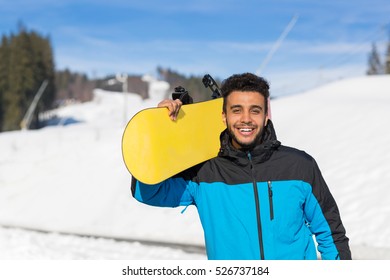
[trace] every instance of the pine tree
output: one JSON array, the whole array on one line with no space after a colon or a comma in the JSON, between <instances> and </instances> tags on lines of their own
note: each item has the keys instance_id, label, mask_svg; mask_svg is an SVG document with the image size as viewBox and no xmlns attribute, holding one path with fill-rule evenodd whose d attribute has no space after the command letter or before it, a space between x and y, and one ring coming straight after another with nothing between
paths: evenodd
<instances>
[{"instance_id":1,"label":"pine tree","mask_svg":"<svg viewBox=\"0 0 390 280\"><path fill-rule=\"evenodd\" d=\"M7 37L3 36L1 41L0 48L0 132L2 131L2 127L4 119L5 102L3 97L8 85L8 74L7 76L8 70L8 56L9 58L8 51L8 41Z\"/></svg>"},{"instance_id":2,"label":"pine tree","mask_svg":"<svg viewBox=\"0 0 390 280\"><path fill-rule=\"evenodd\" d=\"M30 36L31 38L32 48L34 60L34 82L35 88L39 89L44 80L48 80L48 85L45 90L45 93L42 97L35 112L35 119L36 123L35 127L39 126L38 125L38 114L43 111L49 109L52 105L55 98L55 68L53 60L53 54L49 38L44 38L35 32L31 32ZM35 95L37 90L35 90L34 95Z\"/></svg>"},{"instance_id":3,"label":"pine tree","mask_svg":"<svg viewBox=\"0 0 390 280\"><path fill-rule=\"evenodd\" d=\"M378 53L377 48L375 43L373 43L371 52L369 55L368 62L368 66L367 75L375 75L382 74L383 70L383 67L381 63L379 54Z\"/></svg>"},{"instance_id":4,"label":"pine tree","mask_svg":"<svg viewBox=\"0 0 390 280\"><path fill-rule=\"evenodd\" d=\"M384 68L385 74L390 74L390 39L387 45L387 50L385 60L385 70Z\"/></svg>"},{"instance_id":5,"label":"pine tree","mask_svg":"<svg viewBox=\"0 0 390 280\"><path fill-rule=\"evenodd\" d=\"M6 104L5 117L3 128L5 130L11 130L20 129L19 125L23 117L24 112L26 111L29 105L29 99L32 100L31 96L33 93L34 82L33 78L34 74L33 63L33 56L30 39L27 32L25 30L21 30L20 34L15 36L13 34L10 39L8 77L8 88L4 93L4 99Z\"/></svg>"},{"instance_id":6,"label":"pine tree","mask_svg":"<svg viewBox=\"0 0 390 280\"><path fill-rule=\"evenodd\" d=\"M44 80L48 80L49 84L38 106L35 116L35 120L37 120L37 116L40 111L50 108L54 99L55 94L54 77L55 72L54 67L52 50L48 38L44 38L35 32L28 32L24 27L20 27L18 35L12 35L7 39L2 41L2 51L0 55L6 53L7 58L5 64L2 59L0 65L0 75L6 79L3 86L0 83L0 90L2 93L2 130L12 130L19 129L21 120L28 109L36 93ZM5 77L2 73L6 73Z\"/></svg>"}]
</instances>

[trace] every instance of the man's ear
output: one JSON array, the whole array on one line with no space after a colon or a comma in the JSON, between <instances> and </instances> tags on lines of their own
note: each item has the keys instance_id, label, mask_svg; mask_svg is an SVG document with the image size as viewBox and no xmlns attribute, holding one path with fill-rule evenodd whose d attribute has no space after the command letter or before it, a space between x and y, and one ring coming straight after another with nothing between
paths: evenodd
<instances>
[{"instance_id":1,"label":"man's ear","mask_svg":"<svg viewBox=\"0 0 390 280\"><path fill-rule=\"evenodd\" d=\"M226 113L224 112L222 112L222 120L226 127L227 124L226 119Z\"/></svg>"}]
</instances>

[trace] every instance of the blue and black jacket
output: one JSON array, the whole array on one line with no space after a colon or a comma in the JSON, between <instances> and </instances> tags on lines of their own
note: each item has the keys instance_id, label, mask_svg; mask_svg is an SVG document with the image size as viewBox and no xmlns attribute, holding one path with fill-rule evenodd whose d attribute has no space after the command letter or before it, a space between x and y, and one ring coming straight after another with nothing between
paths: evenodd
<instances>
[{"instance_id":1,"label":"blue and black jacket","mask_svg":"<svg viewBox=\"0 0 390 280\"><path fill-rule=\"evenodd\" d=\"M271 120L266 127L262 144L247 152L236 150L231 146L228 134L224 131L221 135L221 148L218 156L185 171L156 185L146 185L133 178L132 185L132 194L138 201L155 206L172 207L193 205L197 207L204 232L207 255L209 259L317 259L317 252L313 236L314 234L322 259L351 259L351 254L337 205L326 184L314 159L303 151L281 145L277 140Z\"/></svg>"}]
</instances>

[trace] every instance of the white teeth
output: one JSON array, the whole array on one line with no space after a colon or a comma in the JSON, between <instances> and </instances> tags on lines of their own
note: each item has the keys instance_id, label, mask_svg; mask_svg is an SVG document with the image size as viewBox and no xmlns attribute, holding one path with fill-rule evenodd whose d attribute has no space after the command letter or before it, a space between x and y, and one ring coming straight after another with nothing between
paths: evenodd
<instances>
[{"instance_id":1,"label":"white teeth","mask_svg":"<svg viewBox=\"0 0 390 280\"><path fill-rule=\"evenodd\" d=\"M245 132L250 132L253 130L249 128L243 128L241 129L240 130L240 131Z\"/></svg>"}]
</instances>

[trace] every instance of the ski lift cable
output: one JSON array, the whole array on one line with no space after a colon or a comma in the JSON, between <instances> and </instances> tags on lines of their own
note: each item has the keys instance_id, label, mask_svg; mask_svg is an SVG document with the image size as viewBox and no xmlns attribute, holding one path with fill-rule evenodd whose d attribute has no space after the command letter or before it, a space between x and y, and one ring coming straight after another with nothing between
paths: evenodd
<instances>
[{"instance_id":1,"label":"ski lift cable","mask_svg":"<svg viewBox=\"0 0 390 280\"><path fill-rule=\"evenodd\" d=\"M298 15L294 15L292 19L291 19L289 23L284 30L269 52L256 72L256 75L260 76L260 75L269 62L272 58L274 54L278 49L283 42L286 37L291 30L294 26L298 19Z\"/></svg>"}]
</instances>

